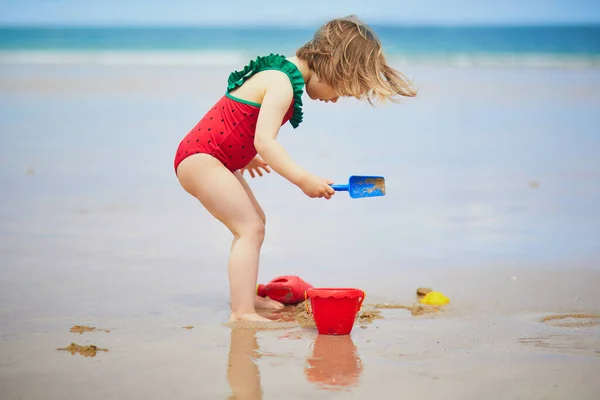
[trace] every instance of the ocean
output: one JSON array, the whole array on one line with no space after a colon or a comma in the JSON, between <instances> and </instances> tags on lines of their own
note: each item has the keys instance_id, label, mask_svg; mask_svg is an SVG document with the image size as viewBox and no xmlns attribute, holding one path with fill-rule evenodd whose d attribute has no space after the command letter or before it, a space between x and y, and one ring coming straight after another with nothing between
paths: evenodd
<instances>
[{"instance_id":1,"label":"ocean","mask_svg":"<svg viewBox=\"0 0 600 400\"><path fill-rule=\"evenodd\" d=\"M205 65L238 63L264 53L293 54L294 50L311 38L317 26L297 28L267 27L22 27L0 27L0 62L25 63L93 63L108 64ZM398 63L465 66L595 67L600 66L600 26L459 26L455 27L423 26L373 26L384 45L386 53Z\"/></svg>"}]
</instances>

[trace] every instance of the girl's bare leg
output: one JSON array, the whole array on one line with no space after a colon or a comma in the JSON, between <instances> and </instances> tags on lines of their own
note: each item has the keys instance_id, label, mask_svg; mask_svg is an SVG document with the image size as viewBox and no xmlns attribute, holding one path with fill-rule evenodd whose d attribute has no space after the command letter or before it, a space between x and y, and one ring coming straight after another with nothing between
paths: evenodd
<instances>
[{"instance_id":1,"label":"girl's bare leg","mask_svg":"<svg viewBox=\"0 0 600 400\"><path fill-rule=\"evenodd\" d=\"M266 217L264 212L257 200L248 184L240 172L241 171L236 171L234 174L240 182L242 186L248 195L254 206L256 211L258 214L264 225L266 225ZM257 295L255 297L255 308L260 309L280 310L284 308L283 304L274 300L268 298L264 298ZM234 237L234 245L236 240Z\"/></svg>"},{"instance_id":2,"label":"girl's bare leg","mask_svg":"<svg viewBox=\"0 0 600 400\"><path fill-rule=\"evenodd\" d=\"M266 321L271 321L256 314L255 306L256 288L260 250L264 237L265 227L250 198L239 180L219 161L207 154L196 154L187 158L179 165L177 174L182 187L189 193L198 199L211 214L227 226L234 236L229 262L229 272L231 307L231 321L243 320Z\"/></svg>"}]
</instances>

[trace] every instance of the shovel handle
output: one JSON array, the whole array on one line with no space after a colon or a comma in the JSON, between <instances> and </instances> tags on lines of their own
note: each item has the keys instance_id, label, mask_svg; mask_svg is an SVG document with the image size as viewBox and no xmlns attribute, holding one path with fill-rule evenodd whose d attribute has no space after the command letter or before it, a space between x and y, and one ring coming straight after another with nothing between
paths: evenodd
<instances>
[{"instance_id":1,"label":"shovel handle","mask_svg":"<svg viewBox=\"0 0 600 400\"><path fill-rule=\"evenodd\" d=\"M335 184L330 186L337 191L348 191L349 189L349 185L340 184L336 185Z\"/></svg>"}]
</instances>

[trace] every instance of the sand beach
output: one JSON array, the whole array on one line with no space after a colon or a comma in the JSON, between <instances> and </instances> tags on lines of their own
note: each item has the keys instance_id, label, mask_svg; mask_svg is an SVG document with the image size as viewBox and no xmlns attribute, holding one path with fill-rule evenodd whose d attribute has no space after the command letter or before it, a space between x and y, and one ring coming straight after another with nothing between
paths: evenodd
<instances>
[{"instance_id":1,"label":"sand beach","mask_svg":"<svg viewBox=\"0 0 600 400\"><path fill-rule=\"evenodd\" d=\"M285 321L269 329L228 326L227 254L231 235L178 186L171 163L180 139L223 92L227 76L237 65L182 66L3 63L0 67L0 399L370 399L597 399L600 392L600 141L600 72L597 68L404 65L400 68L420 86L419 97L376 109L349 99L326 105L306 100L304 123L296 130L284 126L279 139L298 162L338 183L355 174L386 176L386 197L357 200L339 192L330 201L310 199L275 174L249 181L267 215L267 232L260 268L261 283L280 275L297 274L315 286L360 288L367 293L363 311L378 310L380 318L355 325L350 336L329 337L295 323L293 307L272 318ZM451 301L436 313L416 314L404 308L376 308L376 304L416 305L418 287L430 287L445 294Z\"/></svg>"}]
</instances>

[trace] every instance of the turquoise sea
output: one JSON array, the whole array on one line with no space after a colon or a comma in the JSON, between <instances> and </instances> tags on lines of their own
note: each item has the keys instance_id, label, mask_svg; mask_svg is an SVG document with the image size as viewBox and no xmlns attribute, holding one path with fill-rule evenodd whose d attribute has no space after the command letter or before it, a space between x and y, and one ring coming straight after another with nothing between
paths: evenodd
<instances>
[{"instance_id":1,"label":"turquoise sea","mask_svg":"<svg viewBox=\"0 0 600 400\"><path fill-rule=\"evenodd\" d=\"M50 28L46 27L0 27L0 60L18 62L47 62L58 63L92 61L105 63L202 64L213 64L250 57L266 52L291 53L310 38L318 26L298 28L266 27L106 27L99 28L79 27ZM600 26L471 26L445 27L423 26L373 26L383 43L388 54L398 60L432 64L473 65L576 66L600 66Z\"/></svg>"}]
</instances>

